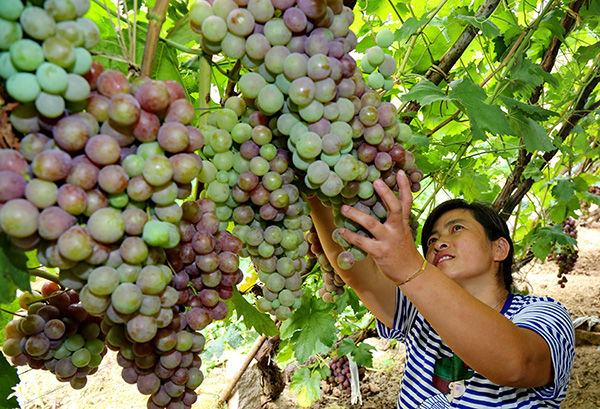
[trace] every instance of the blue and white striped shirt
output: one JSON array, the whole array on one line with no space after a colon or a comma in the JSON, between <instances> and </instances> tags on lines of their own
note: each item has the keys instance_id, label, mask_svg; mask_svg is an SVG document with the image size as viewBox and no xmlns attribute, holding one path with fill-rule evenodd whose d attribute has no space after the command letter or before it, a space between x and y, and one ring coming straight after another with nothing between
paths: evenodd
<instances>
[{"instance_id":1,"label":"blue and white striped shirt","mask_svg":"<svg viewBox=\"0 0 600 409\"><path fill-rule=\"evenodd\" d=\"M408 409L421 408L558 408L565 397L574 357L574 330L570 314L561 304L550 298L510 294L501 312L506 317L518 326L532 330L541 335L549 345L553 362L554 378L553 383L540 388L520 389L496 385L476 372L470 379L464 380L464 395L450 399L434 386L432 381L436 359L446 357L452 357L453 353L431 326L402 292L398 288L396 310L393 328L388 328L381 322L377 321L377 327L380 337L399 340L407 346L406 363L396 408Z\"/></svg>"}]
</instances>

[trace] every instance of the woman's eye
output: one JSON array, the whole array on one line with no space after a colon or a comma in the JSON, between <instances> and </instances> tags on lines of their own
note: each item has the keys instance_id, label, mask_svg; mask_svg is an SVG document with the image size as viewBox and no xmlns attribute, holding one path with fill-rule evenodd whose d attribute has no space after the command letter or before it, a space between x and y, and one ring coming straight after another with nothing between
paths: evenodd
<instances>
[{"instance_id":1,"label":"woman's eye","mask_svg":"<svg viewBox=\"0 0 600 409\"><path fill-rule=\"evenodd\" d=\"M460 225L455 225L452 227L452 231L456 231L461 229L464 227Z\"/></svg>"},{"instance_id":2,"label":"woman's eye","mask_svg":"<svg viewBox=\"0 0 600 409\"><path fill-rule=\"evenodd\" d=\"M430 238L427 243L428 245L429 246L430 246L438 240L434 238Z\"/></svg>"}]
</instances>

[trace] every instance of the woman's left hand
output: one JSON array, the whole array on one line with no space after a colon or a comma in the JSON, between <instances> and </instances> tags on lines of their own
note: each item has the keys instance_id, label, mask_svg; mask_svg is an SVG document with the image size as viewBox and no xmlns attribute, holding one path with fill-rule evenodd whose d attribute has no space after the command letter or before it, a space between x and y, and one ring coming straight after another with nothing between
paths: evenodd
<instances>
[{"instance_id":1,"label":"woman's left hand","mask_svg":"<svg viewBox=\"0 0 600 409\"><path fill-rule=\"evenodd\" d=\"M382 223L371 216L351 207L346 205L342 206L342 214L357 223L370 232L373 238L368 238L345 229L340 229L341 235L347 242L360 248L369 253L382 272L392 281L398 283L403 281L420 268L423 258L416 248L409 223L412 204L412 194L409 181L404 171L399 171L396 176L399 192L398 198L394 193L380 178L374 182L374 189L381 198L387 209L387 220Z\"/></svg>"}]
</instances>

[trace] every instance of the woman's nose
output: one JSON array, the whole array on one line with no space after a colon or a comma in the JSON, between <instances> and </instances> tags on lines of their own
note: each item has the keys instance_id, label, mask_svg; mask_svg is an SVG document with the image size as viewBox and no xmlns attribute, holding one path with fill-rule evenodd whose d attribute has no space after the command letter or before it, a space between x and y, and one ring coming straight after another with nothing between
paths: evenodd
<instances>
[{"instance_id":1,"label":"woman's nose","mask_svg":"<svg viewBox=\"0 0 600 409\"><path fill-rule=\"evenodd\" d=\"M438 252L447 248L448 248L448 243L440 239L438 239L434 244L434 249L437 253Z\"/></svg>"}]
</instances>

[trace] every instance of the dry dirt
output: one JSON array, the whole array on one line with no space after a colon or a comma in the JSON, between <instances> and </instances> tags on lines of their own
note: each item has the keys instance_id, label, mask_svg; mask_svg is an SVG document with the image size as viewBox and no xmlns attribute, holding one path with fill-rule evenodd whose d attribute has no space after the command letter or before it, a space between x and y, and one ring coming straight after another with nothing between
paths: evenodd
<instances>
[{"instance_id":1,"label":"dry dirt","mask_svg":"<svg viewBox=\"0 0 600 409\"><path fill-rule=\"evenodd\" d=\"M101 370L88 380L88 385L83 390L75 391L60 383L49 372L31 371L19 367L22 381L17 390L22 409L47 408L75 409L95 407L100 408L123 408L144 409L146 398L138 393L135 386L124 383L120 378L120 369L115 360L114 354L109 353L101 365ZM557 269L554 263L534 264L527 267L522 272L522 285L526 285L532 294L552 297L565 305L574 317L600 316L600 265L597 260L597 245L600 241L600 223L589 228L579 227L579 240L580 258L564 289L557 284ZM310 409L348 409L367 408L390 409L395 408L395 401L403 370L403 347L399 345L392 346L385 340L370 339L371 343L377 347L375 358L375 368L369 371L361 383L362 405L350 403L350 396L335 389L326 391L320 401L312 405ZM600 350L598 345L578 344L571 380L568 390L567 398L561 407L568 409L600 409ZM200 389L200 398L192 409L215 409L218 396L228 380L223 365L212 370ZM262 405L266 409L298 409L295 398L287 389L277 402L269 402Z\"/></svg>"}]
</instances>

